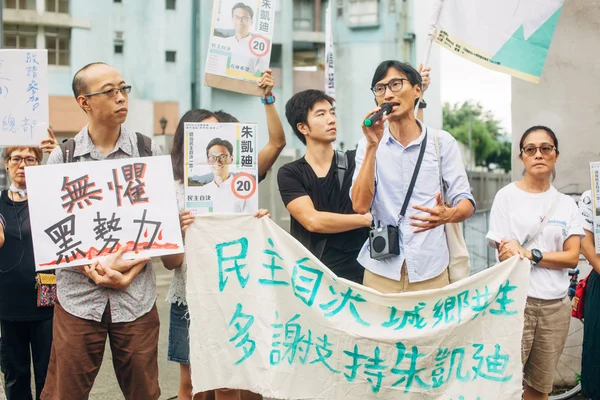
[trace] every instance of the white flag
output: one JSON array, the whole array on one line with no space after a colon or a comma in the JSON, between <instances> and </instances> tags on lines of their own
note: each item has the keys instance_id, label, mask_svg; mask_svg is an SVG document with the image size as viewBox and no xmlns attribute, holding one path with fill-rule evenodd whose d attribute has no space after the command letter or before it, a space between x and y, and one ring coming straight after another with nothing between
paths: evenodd
<instances>
[{"instance_id":1,"label":"white flag","mask_svg":"<svg viewBox=\"0 0 600 400\"><path fill-rule=\"evenodd\" d=\"M326 12L326 51L325 74L325 93L335 99L335 78L334 55L333 37L331 17L331 2L329 2Z\"/></svg>"}]
</instances>

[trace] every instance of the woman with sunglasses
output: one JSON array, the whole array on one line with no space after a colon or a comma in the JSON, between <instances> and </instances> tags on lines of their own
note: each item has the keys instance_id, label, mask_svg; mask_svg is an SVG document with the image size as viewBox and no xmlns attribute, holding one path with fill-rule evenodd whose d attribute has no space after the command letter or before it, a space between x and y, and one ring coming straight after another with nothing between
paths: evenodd
<instances>
[{"instance_id":1,"label":"woman with sunglasses","mask_svg":"<svg viewBox=\"0 0 600 400\"><path fill-rule=\"evenodd\" d=\"M567 295L569 284L568 268L574 268L578 264L581 238L584 234L578 207L572 198L557 191L551 183L559 153L557 137L551 129L543 126L535 126L528 129L521 137L519 145L520 153L519 157L525 168L524 178L506 186L496 194L490 214L490 230L487 235L488 243L497 249L499 261L504 261L515 255L530 260L532 266L525 312L525 322L522 343L522 357L524 372L524 400L548 399L548 394L552 392L554 373L568 334L571 315L571 304Z\"/></svg>"},{"instance_id":2,"label":"woman with sunglasses","mask_svg":"<svg viewBox=\"0 0 600 400\"><path fill-rule=\"evenodd\" d=\"M187 319L188 310L185 291L187 266L183 254L162 257L163 265L174 272L167 300L171 305L168 347L168 360L180 363L180 385L177 399L192 399L192 387L189 354L189 323ZM195 218L190 212L185 210L184 179L184 155L185 138L184 126L185 122L218 123L234 123L239 121L234 117L222 111L213 112L206 110L195 109L187 112L181 119L175 133L171 155L181 227L183 234ZM274 83L270 70L266 69L258 85L264 89L265 109L269 134L269 141L258 153L258 168L259 182L263 179L276 160L285 145L285 137L283 127L274 104L274 97L271 93ZM206 149L207 160L211 167L215 179L210 183L219 189L224 181L231 178L228 167L231 159L233 149L229 142L222 140L213 140ZM260 395L247 391L224 388L196 394L194 400L244 400L263 399ZM269 215L267 210L262 209L254 214L259 218ZM238 208L235 212L245 212ZM225 201L227 206L231 206L230 202Z\"/></svg>"},{"instance_id":3,"label":"woman with sunglasses","mask_svg":"<svg viewBox=\"0 0 600 400\"><path fill-rule=\"evenodd\" d=\"M40 165L44 152L50 153L58 144L50 131L50 137L42 142L41 147L7 147L4 152L5 167L11 182L10 188L0 193L0 364L4 377L7 400L23 400L32 399L31 372L33 362L36 399L39 398L45 382L51 348L53 307L37 307L36 274L29 214L25 167Z\"/></svg>"}]
</instances>

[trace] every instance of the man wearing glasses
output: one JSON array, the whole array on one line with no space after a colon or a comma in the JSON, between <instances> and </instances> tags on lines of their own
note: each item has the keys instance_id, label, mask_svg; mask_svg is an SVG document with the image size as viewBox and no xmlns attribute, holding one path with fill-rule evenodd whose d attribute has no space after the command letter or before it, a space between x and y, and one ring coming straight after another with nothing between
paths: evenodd
<instances>
[{"instance_id":1,"label":"man wearing glasses","mask_svg":"<svg viewBox=\"0 0 600 400\"><path fill-rule=\"evenodd\" d=\"M422 93L422 81L418 71L408 64L392 60L381 62L373 76L371 87L377 106L367 114L366 118L380 109L380 105L385 102L393 104L392 111L370 127L362 126L364 137L359 141L351 194L354 210L358 213L365 213L371 210L375 227L388 227L398 233L399 254L391 253L387 259L377 254L372 258L368 240L363 246L357 259L365 269L363 284L385 293L392 293L440 288L449 284L448 266L449 254L443 225L452 222L462 222L471 216L475 209L475 204L456 140L447 132L425 126L413 116L415 103ZM421 166L404 217L400 216L422 148L423 153ZM440 162L449 205L445 206L441 201L438 162ZM441 160L437 160L436 137L439 144ZM388 126L383 125L387 119Z\"/></svg>"},{"instance_id":2,"label":"man wearing glasses","mask_svg":"<svg viewBox=\"0 0 600 400\"><path fill-rule=\"evenodd\" d=\"M229 171L229 166L234 162L233 147L229 141L218 138L215 138L209 142L206 149L207 155L207 162L211 169L213 176L213 180L205 186L207 194L211 196L213 207L213 212L253 213L258 209L258 202L256 196L247 200L241 199L235 196L232 189L232 182L235 175Z\"/></svg>"},{"instance_id":3,"label":"man wearing glasses","mask_svg":"<svg viewBox=\"0 0 600 400\"><path fill-rule=\"evenodd\" d=\"M107 336L109 336L117 380L126 399L158 399L160 395L157 359L159 320L155 304L156 294L154 270L149 259L124 261L120 255L110 257L103 271L110 267L110 273L92 273L90 266L79 268L63 268L56 271L59 304L55 306L52 351L45 387L41 398L45 400L87 399L102 362ZM71 87L78 104L87 115L89 123L74 137L74 146L58 146L49 157L48 164L71 162L110 160L161 154L159 146L148 138L128 131L123 127L128 111L128 95L131 89L117 70L103 63L93 63L84 67L76 73ZM145 145L137 143L141 139Z\"/></svg>"},{"instance_id":4,"label":"man wearing glasses","mask_svg":"<svg viewBox=\"0 0 600 400\"><path fill-rule=\"evenodd\" d=\"M259 57L253 54L250 48L250 42L252 38L250 31L253 26L253 21L254 13L251 7L241 2L234 5L232 9L232 23L235 30L235 34L225 39L222 43L229 47L231 55L229 68L242 72L247 72L253 75L260 76L263 70L268 68L268 59L265 57Z\"/></svg>"}]
</instances>

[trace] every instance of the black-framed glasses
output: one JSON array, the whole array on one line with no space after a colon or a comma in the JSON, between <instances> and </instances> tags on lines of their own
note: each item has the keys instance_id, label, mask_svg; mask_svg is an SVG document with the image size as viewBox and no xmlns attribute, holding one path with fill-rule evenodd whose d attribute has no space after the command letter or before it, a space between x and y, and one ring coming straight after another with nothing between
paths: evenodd
<instances>
[{"instance_id":1,"label":"black-framed glasses","mask_svg":"<svg viewBox=\"0 0 600 400\"><path fill-rule=\"evenodd\" d=\"M226 154L222 154L224 155L214 156L215 155L208 156L208 162L211 164L213 164L217 162L217 161L223 164L229 162L231 156Z\"/></svg>"},{"instance_id":2,"label":"black-framed glasses","mask_svg":"<svg viewBox=\"0 0 600 400\"><path fill-rule=\"evenodd\" d=\"M396 78L391 80L386 84L377 84L370 89L376 97L380 97L384 96L386 91L387 86L393 92L400 92L403 88L403 82L410 80L403 78Z\"/></svg>"},{"instance_id":3,"label":"black-framed glasses","mask_svg":"<svg viewBox=\"0 0 600 400\"><path fill-rule=\"evenodd\" d=\"M108 90L103 91L86 94L84 94L84 96L89 97L102 94L106 95L111 98L117 95L117 93L121 92L124 96L127 96L130 92L132 88L132 86L131 85L127 85L119 88L106 89Z\"/></svg>"},{"instance_id":4,"label":"black-framed glasses","mask_svg":"<svg viewBox=\"0 0 600 400\"><path fill-rule=\"evenodd\" d=\"M20 165L22 161L24 161L26 166L30 166L37 165L38 161L37 158L33 157L27 157L23 158L18 156L13 156L8 159L10 165L16 166Z\"/></svg>"},{"instance_id":5,"label":"black-framed glasses","mask_svg":"<svg viewBox=\"0 0 600 400\"><path fill-rule=\"evenodd\" d=\"M538 150L539 150L542 155L548 155L552 154L555 149L556 149L555 146L548 144L544 144L540 146L529 145L522 148L521 152L526 155L532 157L530 156L535 156Z\"/></svg>"}]
</instances>

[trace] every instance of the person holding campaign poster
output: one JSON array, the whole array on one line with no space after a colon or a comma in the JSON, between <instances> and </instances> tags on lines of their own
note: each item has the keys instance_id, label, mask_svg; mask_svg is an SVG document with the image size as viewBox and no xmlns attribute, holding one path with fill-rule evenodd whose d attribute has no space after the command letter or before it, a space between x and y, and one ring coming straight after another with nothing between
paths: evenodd
<instances>
[{"instance_id":1,"label":"person holding campaign poster","mask_svg":"<svg viewBox=\"0 0 600 400\"><path fill-rule=\"evenodd\" d=\"M178 392L178 399L192 399L192 387L189 356L189 332L188 309L186 299L186 286L187 264L183 254L162 257L163 265L174 272L167 299L171 304L168 346L168 360L180 363L180 384ZM207 124L211 126L220 123L237 123L238 119L223 111L212 112L196 108L187 112L181 119L175 133L171 155L176 194L183 234L196 217L186 208L185 179L187 166L185 165L186 139L186 124L193 123ZM216 202L216 210L228 206L226 197L230 197L232 191L226 191L226 182L232 179L230 168L234 151L232 143L228 139L212 138L201 148L202 152L201 158L210 166L210 173L204 181L204 186L212 187L217 197L220 189L227 193ZM262 181L286 144L284 130L273 101L264 101L269 134L269 141L258 153L257 169L258 181ZM214 399L223 400L243 398L245 400L258 399L262 397L247 391L221 389L196 394L193 398L205 400ZM265 70L259 85L264 91L264 99L274 98L271 93L274 83L270 70ZM258 218L269 215L267 210L259 210L253 214Z\"/></svg>"}]
</instances>

